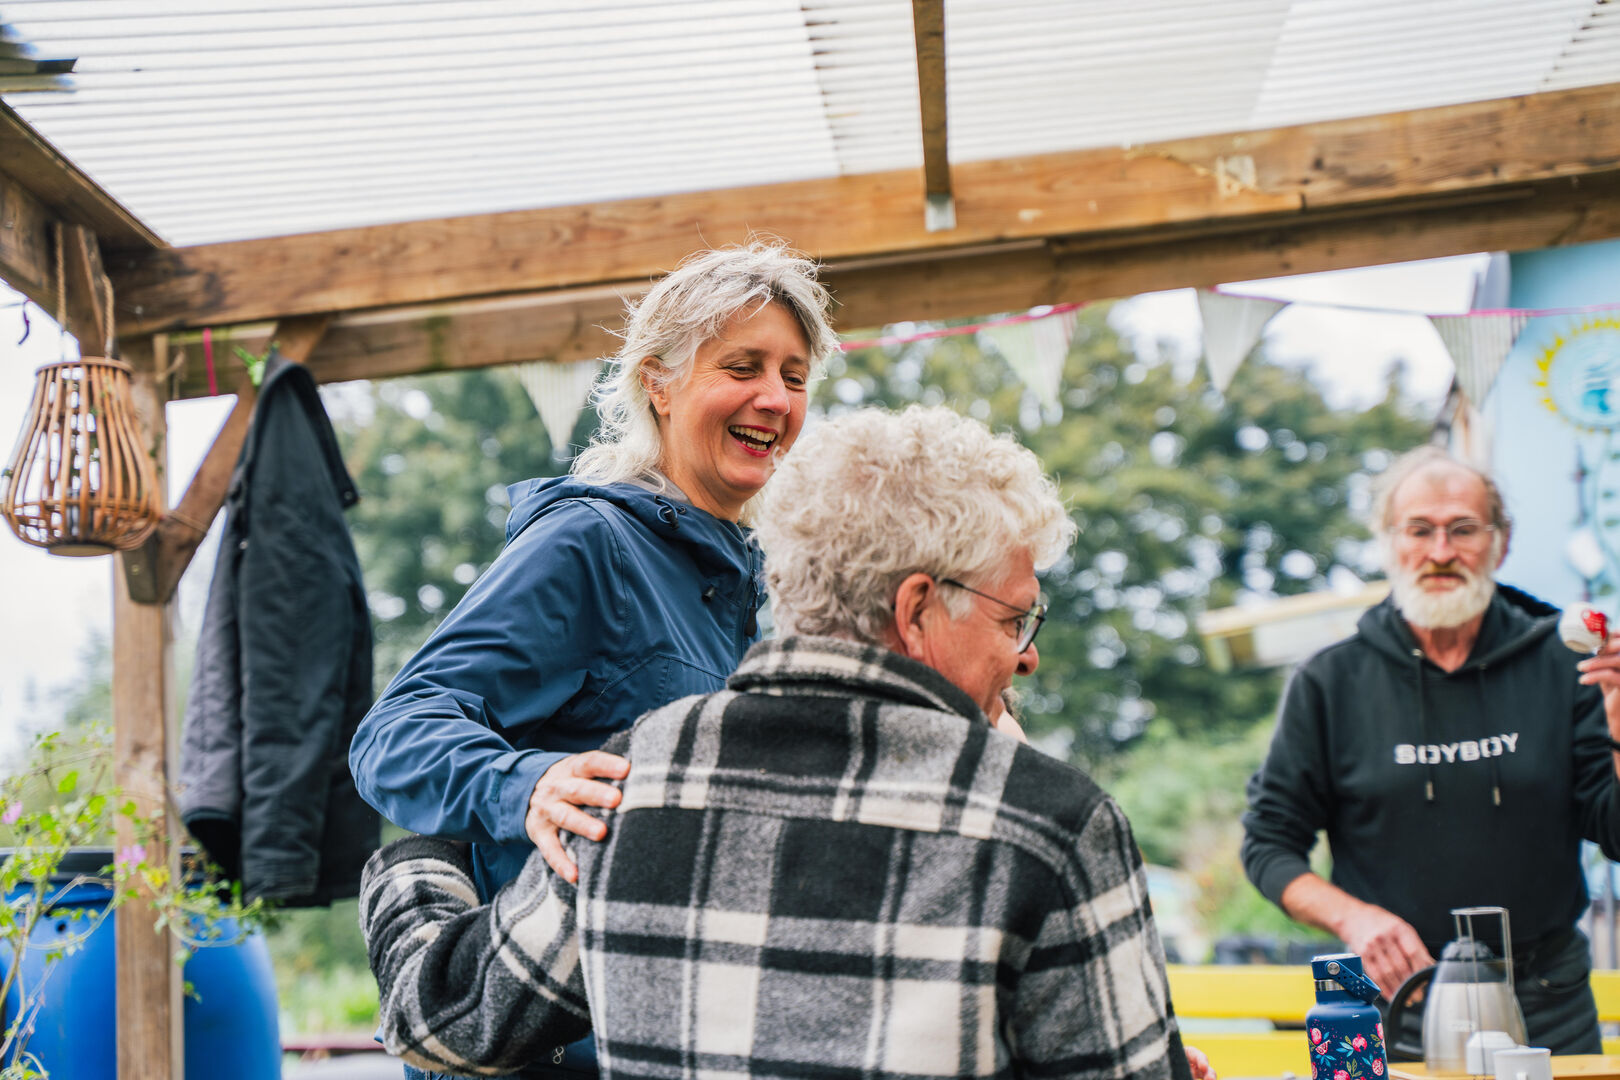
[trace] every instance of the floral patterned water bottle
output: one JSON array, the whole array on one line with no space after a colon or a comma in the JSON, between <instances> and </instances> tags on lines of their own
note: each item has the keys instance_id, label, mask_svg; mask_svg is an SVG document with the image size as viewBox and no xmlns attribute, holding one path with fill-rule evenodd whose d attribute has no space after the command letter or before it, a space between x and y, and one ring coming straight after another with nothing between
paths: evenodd
<instances>
[{"instance_id":1,"label":"floral patterned water bottle","mask_svg":"<svg viewBox=\"0 0 1620 1080\"><path fill-rule=\"evenodd\" d=\"M1312 959L1317 1004L1306 1014L1313 1080L1382 1080L1387 1070L1382 1017L1375 1003L1380 993L1379 987L1363 974L1360 955L1350 953L1319 956Z\"/></svg>"}]
</instances>

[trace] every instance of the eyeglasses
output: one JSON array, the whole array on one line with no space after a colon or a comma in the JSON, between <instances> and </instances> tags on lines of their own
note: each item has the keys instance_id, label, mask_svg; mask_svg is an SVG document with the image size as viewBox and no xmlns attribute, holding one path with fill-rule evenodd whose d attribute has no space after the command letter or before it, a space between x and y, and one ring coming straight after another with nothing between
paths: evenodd
<instances>
[{"instance_id":1,"label":"eyeglasses","mask_svg":"<svg viewBox=\"0 0 1620 1080\"><path fill-rule=\"evenodd\" d=\"M948 578L940 578L940 584L955 587L994 602L1008 609L1020 613L1015 625L1017 652L1022 653L1030 647L1046 617L1048 605L1042 602L1037 602L1027 609L1006 602L992 595L970 587L956 580Z\"/></svg>"},{"instance_id":2,"label":"eyeglasses","mask_svg":"<svg viewBox=\"0 0 1620 1080\"><path fill-rule=\"evenodd\" d=\"M1460 551L1471 552L1482 550L1488 545L1491 533L1497 530L1498 526L1470 518L1462 518L1443 526L1421 519L1412 519L1390 531L1404 543L1413 546L1427 546L1432 542L1437 532L1443 532L1452 547Z\"/></svg>"}]
</instances>

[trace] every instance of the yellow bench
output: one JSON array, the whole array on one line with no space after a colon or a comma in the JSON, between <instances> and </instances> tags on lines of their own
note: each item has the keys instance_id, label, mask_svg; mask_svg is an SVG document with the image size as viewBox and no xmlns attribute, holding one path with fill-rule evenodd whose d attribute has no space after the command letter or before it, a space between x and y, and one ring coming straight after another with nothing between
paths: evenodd
<instances>
[{"instance_id":1,"label":"yellow bench","mask_svg":"<svg viewBox=\"0 0 1620 1080\"><path fill-rule=\"evenodd\" d=\"M1173 1003L1177 1016L1191 1020L1265 1021L1300 1024L1315 1000L1310 966L1234 965L1170 965L1168 971ZM1184 1032L1185 1041L1203 1050L1224 1080L1249 1077L1310 1076L1308 1041L1302 1030L1240 1031L1202 1030ZM1620 1022L1620 971L1594 971L1591 979L1601 1022ZM1620 1055L1620 1038L1604 1038L1604 1053Z\"/></svg>"}]
</instances>

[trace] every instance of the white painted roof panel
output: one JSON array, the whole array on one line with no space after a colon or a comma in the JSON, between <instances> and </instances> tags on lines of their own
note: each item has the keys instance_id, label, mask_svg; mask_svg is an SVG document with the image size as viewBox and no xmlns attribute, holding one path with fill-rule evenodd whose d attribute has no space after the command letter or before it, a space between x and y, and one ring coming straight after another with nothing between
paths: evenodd
<instances>
[{"instance_id":1,"label":"white painted roof panel","mask_svg":"<svg viewBox=\"0 0 1620 1080\"><path fill-rule=\"evenodd\" d=\"M184 244L920 167L922 154L911 2L898 0L0 0L0 19L42 55L78 57L72 92L4 93L6 102L170 243ZM1620 13L1601 0L974 0L944 0L950 159L969 161L1276 126L1620 81Z\"/></svg>"}]
</instances>

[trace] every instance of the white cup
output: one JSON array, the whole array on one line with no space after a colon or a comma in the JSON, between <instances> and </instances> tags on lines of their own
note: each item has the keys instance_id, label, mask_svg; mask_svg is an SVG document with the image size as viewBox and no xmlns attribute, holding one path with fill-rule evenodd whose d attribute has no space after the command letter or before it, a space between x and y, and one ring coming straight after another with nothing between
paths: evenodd
<instances>
[{"instance_id":1,"label":"white cup","mask_svg":"<svg viewBox=\"0 0 1620 1080\"><path fill-rule=\"evenodd\" d=\"M1506 1032L1497 1030L1486 1030L1473 1033L1467 1040L1465 1051L1466 1070L1472 1076L1493 1076L1495 1054L1500 1050L1518 1048L1516 1040Z\"/></svg>"},{"instance_id":2,"label":"white cup","mask_svg":"<svg viewBox=\"0 0 1620 1080\"><path fill-rule=\"evenodd\" d=\"M1517 1047L1519 1048L1497 1050L1494 1055L1494 1074L1497 1080L1552 1080L1551 1053L1549 1049L1543 1048Z\"/></svg>"}]
</instances>

